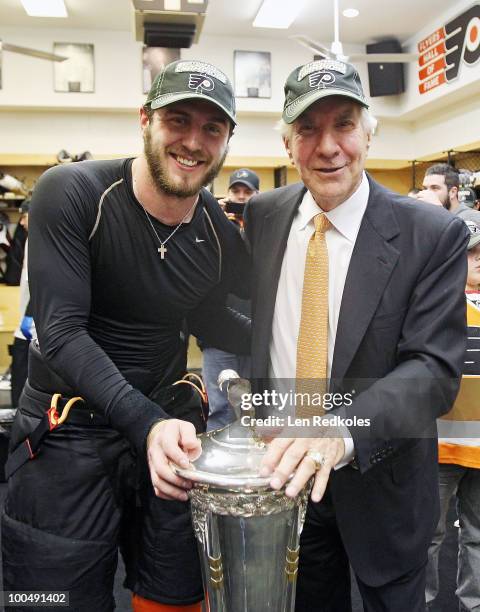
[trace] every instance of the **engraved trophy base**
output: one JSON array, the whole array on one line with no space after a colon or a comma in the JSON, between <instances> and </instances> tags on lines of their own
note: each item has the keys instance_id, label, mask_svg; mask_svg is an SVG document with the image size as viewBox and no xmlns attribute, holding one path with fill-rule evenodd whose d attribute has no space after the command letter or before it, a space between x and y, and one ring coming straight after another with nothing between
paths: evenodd
<instances>
[{"instance_id":1,"label":"engraved trophy base","mask_svg":"<svg viewBox=\"0 0 480 612\"><path fill-rule=\"evenodd\" d=\"M192 515L200 552L204 585L208 596L209 610L213 612L293 612L299 552L299 539L306 500L306 494L300 499L292 500L277 492L269 491L259 491L253 494L220 494L225 505L221 509L215 493L196 489L192 493ZM216 497L216 503L211 503L211 496ZM255 506L255 513L251 514L251 506ZM233 514L219 514L219 509L222 513L229 511ZM279 507L272 512L275 505Z\"/></svg>"}]
</instances>

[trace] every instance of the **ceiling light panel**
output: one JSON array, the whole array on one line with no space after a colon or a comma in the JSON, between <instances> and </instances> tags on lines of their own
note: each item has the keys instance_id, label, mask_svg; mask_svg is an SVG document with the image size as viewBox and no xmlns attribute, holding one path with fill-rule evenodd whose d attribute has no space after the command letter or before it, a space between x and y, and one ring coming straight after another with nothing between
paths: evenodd
<instances>
[{"instance_id":1,"label":"ceiling light panel","mask_svg":"<svg viewBox=\"0 0 480 612\"><path fill-rule=\"evenodd\" d=\"M28 15L34 17L62 17L66 18L68 16L64 0L21 0L23 6Z\"/></svg>"},{"instance_id":2,"label":"ceiling light panel","mask_svg":"<svg viewBox=\"0 0 480 612\"><path fill-rule=\"evenodd\" d=\"M306 0L264 0L253 22L254 27L286 29L291 25L304 7Z\"/></svg>"},{"instance_id":3,"label":"ceiling light panel","mask_svg":"<svg viewBox=\"0 0 480 612\"><path fill-rule=\"evenodd\" d=\"M360 11L354 8L347 8L342 11L342 15L347 18L354 18L358 16Z\"/></svg>"}]
</instances>

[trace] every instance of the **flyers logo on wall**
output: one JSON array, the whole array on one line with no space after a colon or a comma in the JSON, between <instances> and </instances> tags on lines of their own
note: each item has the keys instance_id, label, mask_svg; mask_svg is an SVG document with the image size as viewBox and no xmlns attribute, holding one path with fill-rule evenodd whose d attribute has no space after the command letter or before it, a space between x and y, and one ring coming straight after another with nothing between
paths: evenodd
<instances>
[{"instance_id":1,"label":"flyers logo on wall","mask_svg":"<svg viewBox=\"0 0 480 612\"><path fill-rule=\"evenodd\" d=\"M419 94L424 94L439 86L445 85L457 78L462 64L472 67L480 58L480 5L476 4L469 9L446 24L418 43L418 50L420 54L418 61L419 67Z\"/></svg>"}]
</instances>

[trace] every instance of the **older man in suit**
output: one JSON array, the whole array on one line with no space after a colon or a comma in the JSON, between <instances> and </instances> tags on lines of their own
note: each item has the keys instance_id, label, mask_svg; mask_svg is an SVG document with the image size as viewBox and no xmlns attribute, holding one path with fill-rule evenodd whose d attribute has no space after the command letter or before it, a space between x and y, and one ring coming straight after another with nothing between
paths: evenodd
<instances>
[{"instance_id":1,"label":"older man in suit","mask_svg":"<svg viewBox=\"0 0 480 612\"><path fill-rule=\"evenodd\" d=\"M353 426L336 435L323 428L308 436L305 432L273 440L264 463L263 474L271 474L271 486L280 489L295 472L287 486L287 495L294 496L313 474L314 483L301 543L296 612L346 612L351 609L349 563L356 575L366 612L418 612L425 609L424 595L426 554L439 515L435 418L448 411L456 395L465 343L465 310L463 292L466 273L466 232L463 222L442 209L414 202L384 189L365 173L364 166L375 121L369 113L356 68L341 61L319 60L295 69L286 81L282 130L285 147L303 182L254 197L246 215L246 231L253 255L253 377L259 380L318 379L318 389L324 389L321 379L330 378L330 390L343 391L354 389L353 401L331 412L344 417L370 419L369 429Z\"/></svg>"}]
</instances>

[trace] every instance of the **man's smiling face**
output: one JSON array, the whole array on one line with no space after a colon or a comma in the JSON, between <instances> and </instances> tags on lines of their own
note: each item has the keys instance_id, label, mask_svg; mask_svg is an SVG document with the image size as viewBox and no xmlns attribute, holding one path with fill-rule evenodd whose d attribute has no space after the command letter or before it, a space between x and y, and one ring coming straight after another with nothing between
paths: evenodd
<instances>
[{"instance_id":1,"label":"man's smiling face","mask_svg":"<svg viewBox=\"0 0 480 612\"><path fill-rule=\"evenodd\" d=\"M362 121L362 108L358 103L339 96L330 96L315 103L310 107L293 123L290 135L284 138L286 148L300 175L302 180L313 196L318 205L324 210L331 210L349 198L360 184L370 141L370 137Z\"/></svg>"},{"instance_id":2,"label":"man's smiling face","mask_svg":"<svg viewBox=\"0 0 480 612\"><path fill-rule=\"evenodd\" d=\"M144 128L144 136L145 154L153 181L159 191L182 198L190 197L196 195L202 187L210 183L218 173L226 156L231 124L226 115L211 102L190 101L178 102L159 109L152 115L150 121L146 121L146 115L142 113L142 124Z\"/></svg>"}]
</instances>

